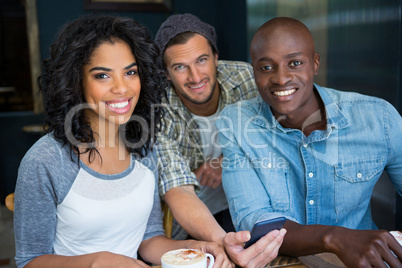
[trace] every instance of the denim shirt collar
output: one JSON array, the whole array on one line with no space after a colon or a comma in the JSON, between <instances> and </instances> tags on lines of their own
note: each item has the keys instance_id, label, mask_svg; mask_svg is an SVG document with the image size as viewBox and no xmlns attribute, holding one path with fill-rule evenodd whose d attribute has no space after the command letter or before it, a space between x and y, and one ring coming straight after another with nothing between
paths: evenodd
<instances>
[{"instance_id":1,"label":"denim shirt collar","mask_svg":"<svg viewBox=\"0 0 402 268\"><path fill-rule=\"evenodd\" d=\"M318 92L324 104L326 112L327 122L327 131L333 128L339 129L346 128L349 124L347 117L343 114L338 105L333 99L329 92L324 88L314 84L314 87ZM293 131L293 129L286 129L281 126L274 116L271 110L269 105L264 102L259 95L259 108L258 115L255 120L256 124L270 128L277 128L285 132Z\"/></svg>"}]
</instances>

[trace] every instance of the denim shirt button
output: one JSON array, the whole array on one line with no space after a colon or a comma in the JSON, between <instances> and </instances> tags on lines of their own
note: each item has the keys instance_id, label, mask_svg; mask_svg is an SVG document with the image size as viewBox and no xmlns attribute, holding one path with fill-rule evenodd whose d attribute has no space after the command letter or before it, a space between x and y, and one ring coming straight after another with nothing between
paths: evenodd
<instances>
[{"instance_id":1,"label":"denim shirt button","mask_svg":"<svg viewBox=\"0 0 402 268\"><path fill-rule=\"evenodd\" d=\"M357 178L362 178L362 174L360 172L358 173L357 174Z\"/></svg>"},{"instance_id":2,"label":"denim shirt button","mask_svg":"<svg viewBox=\"0 0 402 268\"><path fill-rule=\"evenodd\" d=\"M311 205L313 205L314 204L314 200L310 200L309 203Z\"/></svg>"},{"instance_id":3,"label":"denim shirt button","mask_svg":"<svg viewBox=\"0 0 402 268\"><path fill-rule=\"evenodd\" d=\"M311 171L308 175L311 179L314 175Z\"/></svg>"}]
</instances>

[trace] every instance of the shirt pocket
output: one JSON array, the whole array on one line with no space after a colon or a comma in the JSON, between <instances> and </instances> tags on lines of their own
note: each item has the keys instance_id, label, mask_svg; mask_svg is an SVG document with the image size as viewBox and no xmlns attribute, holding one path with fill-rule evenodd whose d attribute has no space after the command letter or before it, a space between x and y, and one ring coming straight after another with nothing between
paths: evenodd
<instances>
[{"instance_id":1,"label":"shirt pocket","mask_svg":"<svg viewBox=\"0 0 402 268\"><path fill-rule=\"evenodd\" d=\"M382 158L375 159L369 159L337 163L339 164L335 166L335 204L337 213L353 212L355 210L367 209L370 201L373 189L384 168Z\"/></svg>"},{"instance_id":2,"label":"shirt pocket","mask_svg":"<svg viewBox=\"0 0 402 268\"><path fill-rule=\"evenodd\" d=\"M284 212L288 211L290 206L289 197L288 177L289 177L289 166L284 166L279 168L268 168L264 169L263 174L264 181L262 182L270 200L270 206L274 212Z\"/></svg>"}]
</instances>

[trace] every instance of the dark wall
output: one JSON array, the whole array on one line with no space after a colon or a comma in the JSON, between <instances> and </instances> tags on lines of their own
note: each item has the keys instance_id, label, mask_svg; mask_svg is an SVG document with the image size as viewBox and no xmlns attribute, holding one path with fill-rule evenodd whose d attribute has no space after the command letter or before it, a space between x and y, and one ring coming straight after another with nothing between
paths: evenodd
<instances>
[{"instance_id":1,"label":"dark wall","mask_svg":"<svg viewBox=\"0 0 402 268\"><path fill-rule=\"evenodd\" d=\"M330 86L339 89L357 91L364 94L380 97L390 102L402 113L401 64L402 60L401 53L401 0L372 0L364 2L345 0L329 1L328 27L328 64L327 81Z\"/></svg>"},{"instance_id":2,"label":"dark wall","mask_svg":"<svg viewBox=\"0 0 402 268\"><path fill-rule=\"evenodd\" d=\"M36 141L40 136L40 134L24 132L22 127L33 124L42 124L43 119L41 115L36 115L32 112L15 112L13 113L0 113L0 124L1 128L0 135L0 146L1 150L0 157L0 203L4 203L4 199L9 193L14 192L15 184L17 176L17 172L19 164L26 152Z\"/></svg>"},{"instance_id":3,"label":"dark wall","mask_svg":"<svg viewBox=\"0 0 402 268\"><path fill-rule=\"evenodd\" d=\"M401 14L402 0L379 0L361 1L339 0L337 1L329 1L328 12L328 61L327 80L328 86L347 91L353 91L382 98L390 102L402 115L402 86L401 82L402 72L402 42L400 37L402 33L401 24L402 19ZM398 230L402 228L402 197L397 194L385 171L374 189L372 200L372 211L374 220L379 227L390 230Z\"/></svg>"},{"instance_id":4,"label":"dark wall","mask_svg":"<svg viewBox=\"0 0 402 268\"><path fill-rule=\"evenodd\" d=\"M248 53L247 42L247 26L246 0L233 1L229 0L172 0L173 6L171 12L151 13L153 12L120 12L92 11L84 10L84 0L57 1L37 0L37 4L38 20L40 36L40 46L42 59L47 57L49 53L49 47L53 41L55 36L61 25L68 22L81 15L93 12L99 12L127 16L135 19L150 29L153 34L155 35L161 23L169 16L174 14L191 13L197 16L202 20L214 26L218 36L218 46L220 59L242 60L246 61Z\"/></svg>"}]
</instances>

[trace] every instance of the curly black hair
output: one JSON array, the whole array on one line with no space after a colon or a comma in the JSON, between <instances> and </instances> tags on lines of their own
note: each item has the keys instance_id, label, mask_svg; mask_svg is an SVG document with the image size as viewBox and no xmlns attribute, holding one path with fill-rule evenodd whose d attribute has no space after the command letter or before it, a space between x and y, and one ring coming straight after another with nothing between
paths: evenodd
<instances>
[{"instance_id":1,"label":"curly black hair","mask_svg":"<svg viewBox=\"0 0 402 268\"><path fill-rule=\"evenodd\" d=\"M57 37L56 41L50 46L50 57L43 61L43 73L37 80L44 97L45 115L45 123L47 133L53 132L55 138L64 145L70 145L70 154L76 153L80 158L80 153L85 153L89 151L90 156L98 152L94 145L94 133L90 126L83 109L76 109L86 103L84 98L82 85L84 65L88 64L93 51L103 43L115 40L121 40L128 44L136 60L141 84L141 89L139 99L132 116L133 120L129 120L125 125L120 127L120 136L124 135L128 151L142 158L148 153L156 139L156 135L162 126L163 108L159 105L162 98L165 94L166 78L161 68L156 64L159 53L158 49L152 40L148 29L131 18L107 15L95 15L91 14L78 18L63 26ZM78 147L82 144L91 144L84 152L79 152ZM67 128L65 123L70 111L75 111Z\"/></svg>"}]
</instances>

